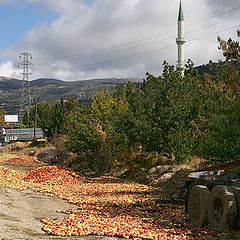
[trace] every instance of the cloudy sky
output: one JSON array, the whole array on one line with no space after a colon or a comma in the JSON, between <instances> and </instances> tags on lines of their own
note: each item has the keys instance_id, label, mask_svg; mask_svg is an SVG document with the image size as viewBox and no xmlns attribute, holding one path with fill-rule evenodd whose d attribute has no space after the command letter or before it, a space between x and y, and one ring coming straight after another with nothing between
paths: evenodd
<instances>
[{"instance_id":1,"label":"cloudy sky","mask_svg":"<svg viewBox=\"0 0 240 240\"><path fill-rule=\"evenodd\" d=\"M17 67L21 53L28 52L32 54L31 79L42 77L51 77L71 81L95 78L118 77L131 77L144 78L146 71L159 76L162 71L162 64L164 60L172 64L176 64L176 54L177 50L175 42L179 0L71 0L0 0L0 76L13 77L21 79L20 71ZM207 64L209 60L216 61L223 58L217 47L216 37L219 35L226 39L230 37L236 39L236 29L240 28L240 0L182 0L185 20L186 43L185 48L185 58L193 61L195 65Z\"/></svg>"}]
</instances>

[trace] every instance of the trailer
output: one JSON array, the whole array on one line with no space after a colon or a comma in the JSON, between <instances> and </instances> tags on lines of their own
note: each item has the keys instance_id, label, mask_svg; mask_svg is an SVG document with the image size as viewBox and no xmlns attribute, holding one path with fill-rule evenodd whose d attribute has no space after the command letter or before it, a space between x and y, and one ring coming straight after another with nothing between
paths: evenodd
<instances>
[{"instance_id":1,"label":"trailer","mask_svg":"<svg viewBox=\"0 0 240 240\"><path fill-rule=\"evenodd\" d=\"M184 193L185 209L186 214L188 214L191 224L198 227L205 227L207 226L214 231L221 232L227 229L240 229L240 173L232 173L224 174L225 170L229 169L234 166L238 166L240 164L240 160L236 160L231 162L203 169L190 173L188 180L181 185L181 189Z\"/></svg>"}]
</instances>

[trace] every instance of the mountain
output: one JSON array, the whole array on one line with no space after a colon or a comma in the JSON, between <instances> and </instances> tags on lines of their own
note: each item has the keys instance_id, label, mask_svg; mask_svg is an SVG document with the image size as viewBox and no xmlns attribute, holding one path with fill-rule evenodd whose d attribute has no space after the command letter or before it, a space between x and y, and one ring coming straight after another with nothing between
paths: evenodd
<instances>
[{"instance_id":1,"label":"mountain","mask_svg":"<svg viewBox=\"0 0 240 240\"><path fill-rule=\"evenodd\" d=\"M16 90L20 88L21 88L22 84L22 82L18 80L13 78L1 77L0 78L0 91Z\"/></svg>"},{"instance_id":2,"label":"mountain","mask_svg":"<svg viewBox=\"0 0 240 240\"><path fill-rule=\"evenodd\" d=\"M70 85L73 82L68 82L56 79L46 78L40 78L29 82L31 87L36 87L53 86L58 87Z\"/></svg>"},{"instance_id":3,"label":"mountain","mask_svg":"<svg viewBox=\"0 0 240 240\"><path fill-rule=\"evenodd\" d=\"M127 82L132 82L137 84L143 81L141 79L133 78L120 78L94 79L79 81L75 81L69 82L56 79L46 78L41 78L29 82L31 94L31 96L35 102L46 101L58 101L62 98L66 99L70 97L75 97L84 104L90 102L92 96L96 94L96 92L103 88L108 88L111 92L115 90L117 86ZM16 114L20 107L22 92L22 81L17 79L2 77L0 77L0 106L4 107L8 114Z\"/></svg>"}]
</instances>

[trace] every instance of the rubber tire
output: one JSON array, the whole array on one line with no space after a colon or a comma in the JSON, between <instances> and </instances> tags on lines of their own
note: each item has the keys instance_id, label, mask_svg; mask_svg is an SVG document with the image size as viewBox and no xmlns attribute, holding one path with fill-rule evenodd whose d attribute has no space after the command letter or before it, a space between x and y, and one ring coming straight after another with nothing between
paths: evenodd
<instances>
[{"instance_id":1,"label":"rubber tire","mask_svg":"<svg viewBox=\"0 0 240 240\"><path fill-rule=\"evenodd\" d=\"M233 192L230 187L218 185L211 190L210 197L208 206L207 211L210 229L211 229L218 232L223 232L225 229L230 228L234 228L236 223L237 211L237 205L234 193Z\"/></svg>"},{"instance_id":2,"label":"rubber tire","mask_svg":"<svg viewBox=\"0 0 240 240\"><path fill-rule=\"evenodd\" d=\"M188 203L187 207L188 209L188 213L190 220L191 224L197 227L204 227L208 225L207 208L209 200L210 194L210 193L207 187L203 185L195 185L191 190L188 197Z\"/></svg>"},{"instance_id":3,"label":"rubber tire","mask_svg":"<svg viewBox=\"0 0 240 240\"><path fill-rule=\"evenodd\" d=\"M206 182L206 180L200 179L196 179L194 180L193 180L191 184L187 190L186 195L184 206L185 208L185 213L188 214L188 200L190 192L193 187L197 185L204 185Z\"/></svg>"},{"instance_id":4,"label":"rubber tire","mask_svg":"<svg viewBox=\"0 0 240 240\"><path fill-rule=\"evenodd\" d=\"M240 187L232 186L230 187L229 187L232 192L234 193L237 205L237 213L235 227L236 229L240 229Z\"/></svg>"}]
</instances>

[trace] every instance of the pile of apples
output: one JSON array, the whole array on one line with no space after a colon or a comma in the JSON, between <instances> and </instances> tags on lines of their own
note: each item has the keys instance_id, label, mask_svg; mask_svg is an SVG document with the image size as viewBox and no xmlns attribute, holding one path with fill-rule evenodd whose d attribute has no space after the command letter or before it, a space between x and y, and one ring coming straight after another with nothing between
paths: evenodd
<instances>
[{"instance_id":1,"label":"pile of apples","mask_svg":"<svg viewBox=\"0 0 240 240\"><path fill-rule=\"evenodd\" d=\"M28 188L27 184L23 179L25 175L25 173L21 172L17 172L13 170L9 169L5 167L0 166L0 187L7 187L20 189L24 189Z\"/></svg>"},{"instance_id":2,"label":"pile of apples","mask_svg":"<svg viewBox=\"0 0 240 240\"><path fill-rule=\"evenodd\" d=\"M10 165L31 165L41 163L41 162L36 159L32 157L26 156L15 156L17 157L13 157L5 160L5 164L6 163Z\"/></svg>"},{"instance_id":3,"label":"pile of apples","mask_svg":"<svg viewBox=\"0 0 240 240\"><path fill-rule=\"evenodd\" d=\"M80 181L82 178L75 173L71 171L65 169L61 167L53 166L43 166L45 167L40 167L32 170L27 173L24 179L26 181L30 181L38 183L48 182L56 179L60 180L66 184L69 182L73 182Z\"/></svg>"},{"instance_id":4,"label":"pile of apples","mask_svg":"<svg viewBox=\"0 0 240 240\"><path fill-rule=\"evenodd\" d=\"M16 155L14 154L1 154L0 157L0 163L3 163L7 161L12 158L16 157Z\"/></svg>"}]
</instances>

